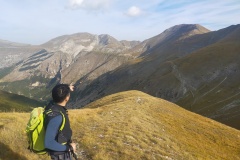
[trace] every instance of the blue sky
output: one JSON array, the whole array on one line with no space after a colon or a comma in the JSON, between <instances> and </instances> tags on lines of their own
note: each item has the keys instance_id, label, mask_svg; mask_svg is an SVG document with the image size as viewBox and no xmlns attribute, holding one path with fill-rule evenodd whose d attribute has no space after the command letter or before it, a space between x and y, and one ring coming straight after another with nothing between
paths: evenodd
<instances>
[{"instance_id":1,"label":"blue sky","mask_svg":"<svg viewBox=\"0 0 240 160\"><path fill-rule=\"evenodd\" d=\"M227 27L234 24L240 24L240 0L167 0L0 0L0 39L16 42L32 44L41 44L46 42L53 38L63 35L81 32L88 32L94 34L108 34L119 40L138 40L142 41L159 34L168 28L178 24L199 24L211 30L216 30Z\"/></svg>"}]
</instances>

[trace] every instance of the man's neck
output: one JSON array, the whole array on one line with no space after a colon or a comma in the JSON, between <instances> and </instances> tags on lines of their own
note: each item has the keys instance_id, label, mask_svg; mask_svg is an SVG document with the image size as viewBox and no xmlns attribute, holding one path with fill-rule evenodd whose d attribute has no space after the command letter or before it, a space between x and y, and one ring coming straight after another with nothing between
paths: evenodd
<instances>
[{"instance_id":1,"label":"man's neck","mask_svg":"<svg viewBox=\"0 0 240 160\"><path fill-rule=\"evenodd\" d=\"M63 107L67 106L66 105L66 102L61 102L63 103L56 103L59 105Z\"/></svg>"}]
</instances>

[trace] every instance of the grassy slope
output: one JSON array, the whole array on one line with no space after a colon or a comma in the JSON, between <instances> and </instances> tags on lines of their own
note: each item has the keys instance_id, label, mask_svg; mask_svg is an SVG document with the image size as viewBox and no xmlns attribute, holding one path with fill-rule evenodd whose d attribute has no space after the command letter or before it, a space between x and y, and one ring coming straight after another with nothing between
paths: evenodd
<instances>
[{"instance_id":1,"label":"grassy slope","mask_svg":"<svg viewBox=\"0 0 240 160\"><path fill-rule=\"evenodd\" d=\"M43 104L35 100L32 100L23 96L21 96L14 94L9 93L2 91L0 91L0 112L3 111L31 111L33 107L42 106Z\"/></svg>"},{"instance_id":2,"label":"grassy slope","mask_svg":"<svg viewBox=\"0 0 240 160\"><path fill-rule=\"evenodd\" d=\"M193 89L189 89L187 93L177 102L180 106L184 107L192 111L208 117L210 117L218 121L239 129L240 127L239 122L240 118L239 113L239 108L240 104L239 99L240 98L239 91L239 82L240 72L239 68L240 66L238 62L240 58L239 53L240 49L239 42L233 42L229 43L219 43L198 51L194 54L174 62L179 68L178 69L185 79L188 84L195 84L194 80L200 82L197 87ZM203 60L205 62L203 66L202 64Z\"/></svg>"},{"instance_id":3,"label":"grassy slope","mask_svg":"<svg viewBox=\"0 0 240 160\"><path fill-rule=\"evenodd\" d=\"M74 133L73 140L79 144L77 152L82 159L167 159L240 159L240 133L239 131L185 110L179 107L174 104L161 99L155 98L141 92L135 91L129 91L111 95L90 104L83 109L77 110L72 110L69 112L71 124ZM0 113L0 143L1 147L0 154L0 158L8 160L17 158L22 159L46 159L47 155L40 157L36 156L28 151L24 131L29 115L28 113Z\"/></svg>"}]
</instances>

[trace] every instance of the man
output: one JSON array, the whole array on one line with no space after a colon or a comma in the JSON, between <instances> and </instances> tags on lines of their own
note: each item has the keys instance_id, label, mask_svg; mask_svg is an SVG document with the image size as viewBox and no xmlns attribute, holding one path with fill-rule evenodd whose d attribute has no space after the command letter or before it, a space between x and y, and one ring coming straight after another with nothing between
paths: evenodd
<instances>
[{"instance_id":1,"label":"man","mask_svg":"<svg viewBox=\"0 0 240 160\"><path fill-rule=\"evenodd\" d=\"M52 97L53 101L52 101L46 106L45 111L45 129L46 127L45 139L44 144L46 149L47 149L52 160L72 160L71 157L70 151L76 152L76 144L71 142L73 141L71 139L72 135L72 131L70 125L68 114L68 112L66 108L66 105L70 98L70 91L74 91L74 86L65 84L57 84L52 90ZM62 128L62 130L59 129ZM63 124L64 121L64 126Z\"/></svg>"}]
</instances>

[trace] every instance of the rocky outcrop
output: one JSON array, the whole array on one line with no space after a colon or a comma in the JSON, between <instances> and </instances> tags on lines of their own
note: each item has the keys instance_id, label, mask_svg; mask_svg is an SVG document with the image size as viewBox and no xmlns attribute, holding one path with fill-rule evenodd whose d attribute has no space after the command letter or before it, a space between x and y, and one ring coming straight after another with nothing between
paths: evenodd
<instances>
[{"instance_id":1,"label":"rocky outcrop","mask_svg":"<svg viewBox=\"0 0 240 160\"><path fill-rule=\"evenodd\" d=\"M7 58L12 58L16 57L17 60L14 60L10 66L13 64L15 65L11 72L7 74L3 71L7 75L1 78L2 86L3 90L12 91L10 83L16 83L17 87L16 90L23 90L18 87L24 84L29 90L31 92L40 88L45 91L50 88L42 89L43 86L49 86L59 82L68 83L80 81L84 80L90 82L101 75L118 67L130 59L135 57L129 54L124 54L125 51L130 49L140 42L119 41L108 35L95 35L87 33L79 33L71 35L67 35L55 38L46 43L39 46L28 46L33 52L27 53L23 56L19 51L19 47L14 50L17 54L9 54ZM5 58L4 63L8 63L8 59ZM8 65L3 64L5 68ZM3 55L3 51L0 54ZM22 91L21 94L25 94Z\"/></svg>"}]
</instances>

